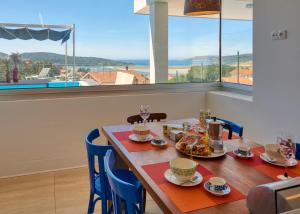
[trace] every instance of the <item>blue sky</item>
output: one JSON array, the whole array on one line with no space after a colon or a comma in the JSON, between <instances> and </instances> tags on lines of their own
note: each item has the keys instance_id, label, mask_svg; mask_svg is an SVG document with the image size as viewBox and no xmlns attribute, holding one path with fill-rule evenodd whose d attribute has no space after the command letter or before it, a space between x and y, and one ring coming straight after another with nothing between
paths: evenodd
<instances>
[{"instance_id":1,"label":"blue sky","mask_svg":"<svg viewBox=\"0 0 300 214\"><path fill-rule=\"evenodd\" d=\"M32 23L57 24L76 24L76 39L77 55L82 56L93 56L114 59L147 59L149 56L149 16L135 15L133 12L133 0L80 0L76 1L72 0L53 0L49 1L33 0L16 0L14 1L7 1L1 4L0 22ZM169 59L183 59L201 55L214 55L218 54L218 21L206 19L178 17L169 17ZM238 50L242 53L248 53L252 51L252 23L247 21L224 21L223 51L224 55L235 54ZM64 49L59 43L48 41L44 42L15 40L11 41L0 39L0 52L4 52L9 53L14 51L23 52L32 52L43 51L54 52L64 54Z\"/></svg>"}]
</instances>

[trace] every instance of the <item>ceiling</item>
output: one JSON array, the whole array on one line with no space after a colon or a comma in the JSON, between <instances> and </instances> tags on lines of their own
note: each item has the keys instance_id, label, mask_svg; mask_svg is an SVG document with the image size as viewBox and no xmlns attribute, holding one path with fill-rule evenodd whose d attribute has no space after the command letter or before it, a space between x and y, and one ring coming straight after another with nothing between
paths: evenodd
<instances>
[{"instance_id":1,"label":"ceiling","mask_svg":"<svg viewBox=\"0 0 300 214\"><path fill-rule=\"evenodd\" d=\"M225 19L242 20L253 20L253 10L251 6L252 4L253 6L253 0L223 0L222 2L223 14L223 18ZM137 14L149 14L149 5L154 2L156 1L161 2L168 2L169 10L169 16L184 16L183 12L185 0L134 0L134 12ZM200 16L203 18L219 18L219 15L210 15L208 16Z\"/></svg>"}]
</instances>

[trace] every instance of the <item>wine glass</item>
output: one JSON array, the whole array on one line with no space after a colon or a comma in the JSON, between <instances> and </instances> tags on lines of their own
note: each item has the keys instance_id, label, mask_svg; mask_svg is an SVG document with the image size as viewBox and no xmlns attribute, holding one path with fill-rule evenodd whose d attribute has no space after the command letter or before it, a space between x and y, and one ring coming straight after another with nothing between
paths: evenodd
<instances>
[{"instance_id":1,"label":"wine glass","mask_svg":"<svg viewBox=\"0 0 300 214\"><path fill-rule=\"evenodd\" d=\"M150 116L149 107L148 105L141 105L140 108L140 115L143 120L143 124L145 125L146 121L149 117Z\"/></svg>"},{"instance_id":2,"label":"wine glass","mask_svg":"<svg viewBox=\"0 0 300 214\"><path fill-rule=\"evenodd\" d=\"M279 145L279 151L281 155L284 159L284 163L285 171L283 175L278 175L277 178L281 180L285 180L290 178L288 175L287 168L290 160L294 159L295 157L295 150L294 145L292 141L292 138L286 135L287 136L282 136L277 138L277 142Z\"/></svg>"}]
</instances>

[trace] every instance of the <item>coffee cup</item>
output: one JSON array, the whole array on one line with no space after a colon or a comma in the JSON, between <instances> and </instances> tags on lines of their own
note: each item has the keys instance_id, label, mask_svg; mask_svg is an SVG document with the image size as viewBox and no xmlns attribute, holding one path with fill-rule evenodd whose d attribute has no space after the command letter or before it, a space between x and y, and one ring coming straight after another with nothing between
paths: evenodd
<instances>
[{"instance_id":1,"label":"coffee cup","mask_svg":"<svg viewBox=\"0 0 300 214\"><path fill-rule=\"evenodd\" d=\"M147 138L150 133L150 129L143 125L138 125L134 127L132 131L136 136L139 140L143 140L147 139Z\"/></svg>"},{"instance_id":2,"label":"coffee cup","mask_svg":"<svg viewBox=\"0 0 300 214\"><path fill-rule=\"evenodd\" d=\"M211 177L208 182L211 190L216 191L222 191L226 189L226 183L225 179L218 177Z\"/></svg>"},{"instance_id":3,"label":"coffee cup","mask_svg":"<svg viewBox=\"0 0 300 214\"><path fill-rule=\"evenodd\" d=\"M238 153L244 156L249 156L247 155L251 154L251 147L249 145L245 144L240 144L242 145L239 145L238 149Z\"/></svg>"}]
</instances>

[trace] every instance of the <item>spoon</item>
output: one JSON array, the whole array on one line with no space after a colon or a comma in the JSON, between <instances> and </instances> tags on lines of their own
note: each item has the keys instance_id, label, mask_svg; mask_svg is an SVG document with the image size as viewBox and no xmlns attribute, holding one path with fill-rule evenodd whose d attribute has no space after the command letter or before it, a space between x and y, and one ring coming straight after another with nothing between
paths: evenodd
<instances>
[{"instance_id":1,"label":"spoon","mask_svg":"<svg viewBox=\"0 0 300 214\"><path fill-rule=\"evenodd\" d=\"M278 161L274 158L270 157L265 153L262 153L261 155L266 158L269 162L275 163Z\"/></svg>"},{"instance_id":2,"label":"spoon","mask_svg":"<svg viewBox=\"0 0 300 214\"><path fill-rule=\"evenodd\" d=\"M198 180L198 176L196 175L194 176L189 180L184 182L183 182L178 185L182 186L182 185L192 182L190 183L194 183Z\"/></svg>"}]
</instances>

